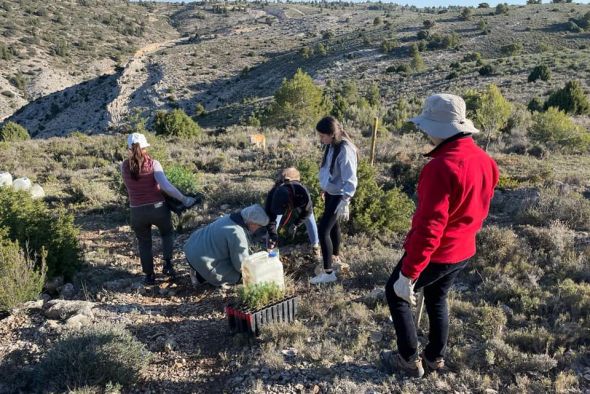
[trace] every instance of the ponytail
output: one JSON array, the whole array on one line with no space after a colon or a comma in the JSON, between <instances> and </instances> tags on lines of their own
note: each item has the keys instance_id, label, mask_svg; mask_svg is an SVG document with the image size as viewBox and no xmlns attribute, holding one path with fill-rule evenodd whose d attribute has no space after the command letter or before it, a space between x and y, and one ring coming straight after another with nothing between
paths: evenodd
<instances>
[{"instance_id":1,"label":"ponytail","mask_svg":"<svg viewBox=\"0 0 590 394\"><path fill-rule=\"evenodd\" d=\"M141 147L139 143L133 143L131 147L132 154L129 160L129 167L131 176L133 180L138 180L142 168L146 160L146 155Z\"/></svg>"}]
</instances>

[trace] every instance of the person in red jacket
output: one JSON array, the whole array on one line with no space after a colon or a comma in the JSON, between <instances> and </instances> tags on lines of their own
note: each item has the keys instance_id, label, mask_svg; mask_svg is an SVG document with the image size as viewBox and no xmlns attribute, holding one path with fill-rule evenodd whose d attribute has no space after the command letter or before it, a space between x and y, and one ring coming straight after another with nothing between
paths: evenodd
<instances>
[{"instance_id":1,"label":"person in red jacket","mask_svg":"<svg viewBox=\"0 0 590 394\"><path fill-rule=\"evenodd\" d=\"M398 353L388 351L381 354L383 365L390 370L401 371L420 378L424 373L423 362L431 371L444 368L444 356L448 335L448 317L447 294L454 281L476 251L476 235L488 214L490 203L499 178L499 171L493 159L473 141L472 135L479 132L466 116L466 105L461 97L449 94L437 94L427 98L421 114L410 120L427 135L435 147L427 156L431 158L420 173L417 190L418 199L417 208L404 244L405 254L395 268L386 285L386 294L397 337ZM424 300L429 319L429 343L421 354L418 353L417 335L411 308L416 303L414 292L420 289L424 290Z\"/></svg>"}]
</instances>

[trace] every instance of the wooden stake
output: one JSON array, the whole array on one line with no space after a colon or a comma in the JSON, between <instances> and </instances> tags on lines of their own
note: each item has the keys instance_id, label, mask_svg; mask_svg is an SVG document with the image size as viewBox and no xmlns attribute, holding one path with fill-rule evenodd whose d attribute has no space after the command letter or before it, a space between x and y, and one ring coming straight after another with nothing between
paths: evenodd
<instances>
[{"instance_id":1,"label":"wooden stake","mask_svg":"<svg viewBox=\"0 0 590 394\"><path fill-rule=\"evenodd\" d=\"M372 136L371 149L370 158L370 162L371 166L374 166L375 152L376 148L376 144L378 125L378 117L374 117L374 126Z\"/></svg>"}]
</instances>

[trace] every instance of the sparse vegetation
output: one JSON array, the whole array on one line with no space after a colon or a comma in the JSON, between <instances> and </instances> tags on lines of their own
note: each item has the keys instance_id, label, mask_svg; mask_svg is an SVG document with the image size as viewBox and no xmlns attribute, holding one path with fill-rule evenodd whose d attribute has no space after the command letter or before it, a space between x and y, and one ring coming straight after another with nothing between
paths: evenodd
<instances>
[{"instance_id":1,"label":"sparse vegetation","mask_svg":"<svg viewBox=\"0 0 590 394\"><path fill-rule=\"evenodd\" d=\"M45 265L44 256L41 256L41 262L36 270L35 267L35 260L29 258L29 256L21 250L18 243L11 241L0 233L0 311L6 311L24 302L34 300L38 297L42 290L45 278L46 267Z\"/></svg>"},{"instance_id":2,"label":"sparse vegetation","mask_svg":"<svg viewBox=\"0 0 590 394\"><path fill-rule=\"evenodd\" d=\"M0 141L11 142L22 141L30 139L30 137L26 129L18 124L10 121L5 124L0 131Z\"/></svg>"},{"instance_id":3,"label":"sparse vegetation","mask_svg":"<svg viewBox=\"0 0 590 394\"><path fill-rule=\"evenodd\" d=\"M26 247L30 258L35 259L39 268L42 264L43 257L46 253L47 272L49 277L62 274L71 277L80 265L82 260L81 251L77 238L78 230L74 225L72 215L58 209L49 210L43 201L32 199L28 193L14 191L4 188L0 188L0 228L6 228L9 239L17 241Z\"/></svg>"},{"instance_id":4,"label":"sparse vegetation","mask_svg":"<svg viewBox=\"0 0 590 394\"><path fill-rule=\"evenodd\" d=\"M35 389L69 390L89 386L105 387L109 384L127 385L135 381L149 362L151 357L144 345L136 339L124 328L106 323L101 323L67 335L51 348L35 368L33 376Z\"/></svg>"}]
</instances>

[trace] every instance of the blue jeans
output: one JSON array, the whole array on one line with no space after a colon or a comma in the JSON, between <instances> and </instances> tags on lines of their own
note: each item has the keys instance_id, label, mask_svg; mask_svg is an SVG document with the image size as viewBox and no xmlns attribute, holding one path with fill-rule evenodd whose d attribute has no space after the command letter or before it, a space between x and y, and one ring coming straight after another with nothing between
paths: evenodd
<instances>
[{"instance_id":1,"label":"blue jeans","mask_svg":"<svg viewBox=\"0 0 590 394\"><path fill-rule=\"evenodd\" d=\"M313 212L312 212L310 216L304 221L309 238L310 244L313 245L319 245L319 238L317 226ZM281 223L282 215L277 215L276 222L278 224L277 231Z\"/></svg>"}]
</instances>

